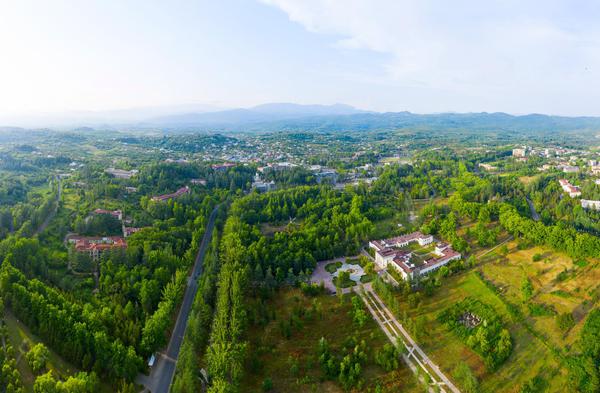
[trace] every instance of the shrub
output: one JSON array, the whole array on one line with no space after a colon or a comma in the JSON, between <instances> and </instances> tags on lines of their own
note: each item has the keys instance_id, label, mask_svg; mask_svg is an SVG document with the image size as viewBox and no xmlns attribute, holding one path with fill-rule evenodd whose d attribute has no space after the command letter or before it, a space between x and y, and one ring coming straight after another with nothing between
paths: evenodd
<instances>
[{"instance_id":1,"label":"shrub","mask_svg":"<svg viewBox=\"0 0 600 393\"><path fill-rule=\"evenodd\" d=\"M382 348L375 353L375 362L380 366L387 372L397 369L399 366L399 361L401 353L399 349L390 343L386 343Z\"/></svg>"},{"instance_id":2,"label":"shrub","mask_svg":"<svg viewBox=\"0 0 600 393\"><path fill-rule=\"evenodd\" d=\"M262 389L264 392L268 392L272 390L273 389L273 385L272 381L270 377L268 377L264 379L262 385Z\"/></svg>"},{"instance_id":3,"label":"shrub","mask_svg":"<svg viewBox=\"0 0 600 393\"><path fill-rule=\"evenodd\" d=\"M34 373L38 373L42 371L46 368L46 364L49 358L49 350L43 343L39 343L34 346L31 349L26 355L27 361Z\"/></svg>"},{"instance_id":4,"label":"shrub","mask_svg":"<svg viewBox=\"0 0 600 393\"><path fill-rule=\"evenodd\" d=\"M559 329L563 332L567 332L570 328L574 326L575 322L573 316L570 312L566 312L568 313L563 313L558 315L556 318L556 322Z\"/></svg>"},{"instance_id":5,"label":"shrub","mask_svg":"<svg viewBox=\"0 0 600 393\"><path fill-rule=\"evenodd\" d=\"M450 307L438 314L438 320L445 325L465 342L470 347L483 358L484 362L489 370L494 370L507 359L512 351L512 341L509 332L503 327L500 319L496 312L492 307L473 298L466 298ZM466 312L477 315L481 321L476 327L469 327L461 323L461 319Z\"/></svg>"}]
</instances>

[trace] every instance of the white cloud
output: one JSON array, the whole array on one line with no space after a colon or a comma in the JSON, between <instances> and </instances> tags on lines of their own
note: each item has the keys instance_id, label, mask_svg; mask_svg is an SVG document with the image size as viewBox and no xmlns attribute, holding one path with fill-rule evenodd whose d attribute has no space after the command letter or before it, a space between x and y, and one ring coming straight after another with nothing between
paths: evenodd
<instances>
[{"instance_id":1,"label":"white cloud","mask_svg":"<svg viewBox=\"0 0 600 393\"><path fill-rule=\"evenodd\" d=\"M595 5L584 9L567 0L559 1L503 1L364 0L261 0L267 4L277 7L286 13L291 21L301 24L310 32L335 36L339 46L345 49L365 49L390 55L383 65L390 82L412 87L444 90L494 103L501 109L510 105L500 105L503 101L512 100L516 103L528 103L522 110L535 110L557 112L577 112L572 101L567 102L565 97L582 96L596 100L600 97L600 34L595 22L600 11ZM584 103L580 108L586 110Z\"/></svg>"}]
</instances>

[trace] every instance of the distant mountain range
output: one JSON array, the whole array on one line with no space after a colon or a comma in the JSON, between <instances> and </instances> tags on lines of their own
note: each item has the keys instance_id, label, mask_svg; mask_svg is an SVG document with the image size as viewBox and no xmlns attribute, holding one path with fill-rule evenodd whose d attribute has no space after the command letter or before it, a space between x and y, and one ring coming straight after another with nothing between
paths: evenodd
<instances>
[{"instance_id":1,"label":"distant mountain range","mask_svg":"<svg viewBox=\"0 0 600 393\"><path fill-rule=\"evenodd\" d=\"M137 125L141 127L157 127L173 131L267 131L351 131L387 129L409 129L491 131L527 132L550 131L589 131L600 132L600 117L569 117L532 114L517 116L504 113L459 113L417 114L409 112L390 112L384 113L364 111L345 105L322 106L318 105L266 104L248 109L237 109L206 113L193 113L159 117Z\"/></svg>"},{"instance_id":2,"label":"distant mountain range","mask_svg":"<svg viewBox=\"0 0 600 393\"><path fill-rule=\"evenodd\" d=\"M99 130L146 130L170 132L216 131L220 132L237 131L350 131L388 129L419 129L430 130L445 129L477 131L535 132L546 131L581 131L600 132L600 117L569 117L534 114L518 116L502 113L460 113L416 114L408 112L390 112L384 113L365 111L344 104L326 105L304 105L288 103L270 103L249 108L227 109L221 111L217 108L197 105L172 107L144 108L105 112L79 112L61 115L32 117L25 119L0 119L0 126L40 127L70 129L77 129L84 132L88 127Z\"/></svg>"},{"instance_id":3,"label":"distant mountain range","mask_svg":"<svg viewBox=\"0 0 600 393\"><path fill-rule=\"evenodd\" d=\"M321 116L339 116L363 113L368 113L365 111L359 110L347 105L340 104L330 105L303 105L288 103L269 103L246 109L234 109L216 112L200 113L190 113L156 117L146 122L146 124L173 127L173 126L224 125L258 123Z\"/></svg>"}]
</instances>

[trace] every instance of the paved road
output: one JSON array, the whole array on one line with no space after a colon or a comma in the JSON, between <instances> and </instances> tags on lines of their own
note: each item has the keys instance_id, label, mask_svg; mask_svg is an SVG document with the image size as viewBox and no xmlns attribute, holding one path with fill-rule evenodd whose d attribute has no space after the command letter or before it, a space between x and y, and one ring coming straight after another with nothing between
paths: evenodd
<instances>
[{"instance_id":1,"label":"paved road","mask_svg":"<svg viewBox=\"0 0 600 393\"><path fill-rule=\"evenodd\" d=\"M412 338L379 297L372 289L371 284L365 284L363 293L359 293L373 317L389 339L395 345L401 343L405 346L407 353L402 356L404 361L408 364L409 367L416 375L419 368L427 374L428 374L431 380L428 390L432 393L436 391L435 386L442 392L446 392L445 388L454 393L460 393L459 389L445 376L439 368L425 353ZM421 376L421 382L426 381Z\"/></svg>"},{"instance_id":2,"label":"paved road","mask_svg":"<svg viewBox=\"0 0 600 393\"><path fill-rule=\"evenodd\" d=\"M197 254L192 273L188 279L188 283L180 310L167 348L164 352L157 354L157 358L149 376L141 374L136 378L136 382L142 385L152 393L168 393L174 376L177 360L195 295L198 288L198 278L202 272L204 256L207 248L210 243L214 227L214 223L219 206L217 206L210 215L208 223Z\"/></svg>"},{"instance_id":3,"label":"paved road","mask_svg":"<svg viewBox=\"0 0 600 393\"><path fill-rule=\"evenodd\" d=\"M527 197L526 198L527 202L529 206L533 220L538 221L540 221L540 216L537 212L532 201Z\"/></svg>"}]
</instances>

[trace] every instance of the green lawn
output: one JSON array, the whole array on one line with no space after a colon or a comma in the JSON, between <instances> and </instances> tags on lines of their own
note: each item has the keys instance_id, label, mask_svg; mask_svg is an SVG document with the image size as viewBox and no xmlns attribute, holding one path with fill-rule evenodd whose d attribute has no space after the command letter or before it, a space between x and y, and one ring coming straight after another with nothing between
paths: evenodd
<instances>
[{"instance_id":1,"label":"green lawn","mask_svg":"<svg viewBox=\"0 0 600 393\"><path fill-rule=\"evenodd\" d=\"M338 283L339 277L335 277L337 278L334 278L334 284L336 284L336 286L343 288L348 288L357 285L357 283L351 279L349 278L346 279L341 282Z\"/></svg>"},{"instance_id":2,"label":"green lawn","mask_svg":"<svg viewBox=\"0 0 600 393\"><path fill-rule=\"evenodd\" d=\"M360 279L361 283L367 283L373 281L377 276L377 274L364 274Z\"/></svg>"},{"instance_id":3,"label":"green lawn","mask_svg":"<svg viewBox=\"0 0 600 393\"><path fill-rule=\"evenodd\" d=\"M338 261L336 262L332 262L328 264L325 266L325 270L331 274L335 273L342 265L342 262Z\"/></svg>"}]
</instances>

